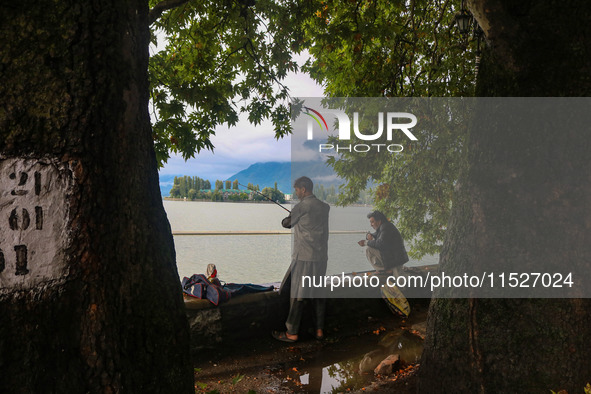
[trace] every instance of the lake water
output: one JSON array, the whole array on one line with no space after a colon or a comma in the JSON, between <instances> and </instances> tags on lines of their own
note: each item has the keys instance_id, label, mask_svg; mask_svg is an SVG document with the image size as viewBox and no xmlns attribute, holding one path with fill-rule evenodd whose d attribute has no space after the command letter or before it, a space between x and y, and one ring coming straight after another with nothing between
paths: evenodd
<instances>
[{"instance_id":1,"label":"lake water","mask_svg":"<svg viewBox=\"0 0 591 394\"><path fill-rule=\"evenodd\" d=\"M205 273L207 265L211 263L216 264L219 278L223 281L241 283L268 283L281 281L291 262L291 236L287 234L271 235L174 235L178 270L180 278L197 273ZM164 205L173 232L240 231L284 231L280 221L289 214L274 203L236 203L164 201ZM329 249L328 274L339 274L343 272L366 271L372 268L365 256L365 249L357 245L357 241L365 238L364 232L372 230L366 217L372 207L341 207L331 206L329 221L330 231L359 231L355 234L329 234ZM436 256L429 256L420 261L411 261L406 265L431 264L438 262Z\"/></svg>"}]
</instances>

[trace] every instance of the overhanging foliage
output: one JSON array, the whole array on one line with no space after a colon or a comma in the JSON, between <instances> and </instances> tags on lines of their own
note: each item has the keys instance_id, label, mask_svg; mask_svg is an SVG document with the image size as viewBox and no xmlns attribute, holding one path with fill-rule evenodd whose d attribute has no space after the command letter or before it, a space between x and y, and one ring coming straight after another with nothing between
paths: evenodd
<instances>
[{"instance_id":1,"label":"overhanging foliage","mask_svg":"<svg viewBox=\"0 0 591 394\"><path fill-rule=\"evenodd\" d=\"M445 0L380 1L316 0L253 0L197 1L170 0L163 2L152 1L153 15L165 10L152 24L153 40L160 36L166 39L166 47L152 56L150 64L151 102L155 146L159 162L164 163L172 153L179 153L187 160L203 149L214 150L210 138L218 124L236 125L240 112L246 112L250 121L256 125L267 118L272 120L276 137L280 138L291 132L288 105L289 92L282 82L288 72L299 70L292 55L306 49L313 56L302 68L325 88L328 97L435 97L472 96L475 77L475 58L470 38L461 36L453 25L460 2ZM405 239L412 240L411 255L416 258L439 251L450 210L454 184L461 166L465 134L460 130L432 130L423 134L422 138L400 154L371 157L342 154L328 162L347 183L341 190L341 204L355 201L370 181L379 186L374 190L377 207L398 223Z\"/></svg>"}]
</instances>

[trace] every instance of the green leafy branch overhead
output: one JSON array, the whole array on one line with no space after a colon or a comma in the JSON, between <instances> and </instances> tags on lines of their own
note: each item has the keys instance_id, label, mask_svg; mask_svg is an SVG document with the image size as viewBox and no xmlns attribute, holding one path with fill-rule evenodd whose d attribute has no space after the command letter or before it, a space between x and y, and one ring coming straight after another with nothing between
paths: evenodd
<instances>
[{"instance_id":1,"label":"green leafy branch overhead","mask_svg":"<svg viewBox=\"0 0 591 394\"><path fill-rule=\"evenodd\" d=\"M223 124L236 125L240 112L247 112L250 123L258 124L265 119L271 119L277 139L290 132L290 120L287 100L289 92L282 82L289 71L297 71L298 67L292 56L297 40L297 16L302 15L296 3L284 3L267 0L235 0L207 1L167 0L162 2L152 1L150 16L153 45L166 45L151 56L149 68L151 95L151 112L156 153L160 164L165 163L172 153L179 153L187 160L203 149L214 150L209 136L214 135L216 126Z\"/></svg>"},{"instance_id":2,"label":"green leafy branch overhead","mask_svg":"<svg viewBox=\"0 0 591 394\"><path fill-rule=\"evenodd\" d=\"M366 1L317 0L313 15L305 21L305 45L313 57L302 68L324 87L328 97L464 97L473 95L475 72L474 42L458 33L453 23L461 2L448 0ZM442 243L450 212L453 192L463 161L463 149L467 132L464 128L450 126L447 122L435 123L427 112L420 121L434 126L421 129L418 142L404 143L405 150L397 154L361 154L342 151L328 161L336 173L347 181L341 189L341 203L346 204L357 200L359 193L367 188L370 183L376 185L373 191L376 206L397 223L404 238L411 243L411 255L417 259L426 254L437 254ZM366 122L366 134L374 134L376 119Z\"/></svg>"},{"instance_id":3,"label":"green leafy branch overhead","mask_svg":"<svg viewBox=\"0 0 591 394\"><path fill-rule=\"evenodd\" d=\"M474 42L458 33L454 26L454 18L459 9L459 0L226 0L218 1L176 0L152 1L150 14L153 42L165 46L153 54L150 61L151 111L156 152L160 163L165 163L172 153L180 153L186 160L204 149L214 150L210 138L219 124L235 125L241 112L247 113L250 122L258 124L265 119L271 119L277 139L290 133L289 92L283 81L288 72L299 70L292 56L305 49L312 55L302 69L323 86L328 97L464 97L473 95L475 72ZM423 129L418 142L406 146L402 153L390 155L357 155L343 152L328 162L345 181L340 203L354 202L369 183L377 185L373 191L377 207L398 223L404 237L411 242L411 254L415 257L439 252L448 219L455 182L462 167L466 132L458 127Z\"/></svg>"}]
</instances>

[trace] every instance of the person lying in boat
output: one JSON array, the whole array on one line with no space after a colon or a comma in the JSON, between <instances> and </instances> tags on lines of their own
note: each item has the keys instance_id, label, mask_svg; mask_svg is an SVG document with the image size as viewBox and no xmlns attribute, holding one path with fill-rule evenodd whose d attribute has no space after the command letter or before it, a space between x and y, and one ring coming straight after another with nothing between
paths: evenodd
<instances>
[{"instance_id":1,"label":"person lying in boat","mask_svg":"<svg viewBox=\"0 0 591 394\"><path fill-rule=\"evenodd\" d=\"M357 243L361 246L367 246L366 255L371 265L380 273L391 274L395 276L402 275L402 266L409 260L401 234L394 224L391 223L382 212L376 210L367 214L371 227L376 231L373 233L368 233L365 240L361 240Z\"/></svg>"}]
</instances>

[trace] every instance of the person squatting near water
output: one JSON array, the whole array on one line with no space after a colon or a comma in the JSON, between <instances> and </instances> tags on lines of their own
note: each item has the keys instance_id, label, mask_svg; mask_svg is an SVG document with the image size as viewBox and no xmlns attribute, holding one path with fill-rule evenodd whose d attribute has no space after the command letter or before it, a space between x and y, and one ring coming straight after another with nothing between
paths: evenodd
<instances>
[{"instance_id":1,"label":"person squatting near water","mask_svg":"<svg viewBox=\"0 0 591 394\"><path fill-rule=\"evenodd\" d=\"M371 226L375 230L375 233L368 233L365 240L361 240L357 243L361 246L367 246L366 255L370 263L378 273L394 274L394 276L399 276L403 275L402 266L409 260L401 234L394 224L391 223L382 212L376 210L367 215Z\"/></svg>"},{"instance_id":2,"label":"person squatting near water","mask_svg":"<svg viewBox=\"0 0 591 394\"><path fill-rule=\"evenodd\" d=\"M282 226L286 228L292 228L294 240L292 251L292 262L281 284L280 293L290 291L290 306L286 324L287 331L283 332L273 331L272 336L279 340L287 342L294 342L298 340L298 335L306 298L310 300L315 310L315 339L323 339L324 335L325 298L323 289L304 287L302 281L304 276L324 277L327 269L329 227L328 222L330 206L316 198L313 193L313 183L310 178L304 176L297 179L294 184L295 193L299 201L292 210L290 215L282 220Z\"/></svg>"}]
</instances>

